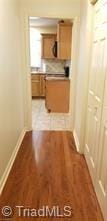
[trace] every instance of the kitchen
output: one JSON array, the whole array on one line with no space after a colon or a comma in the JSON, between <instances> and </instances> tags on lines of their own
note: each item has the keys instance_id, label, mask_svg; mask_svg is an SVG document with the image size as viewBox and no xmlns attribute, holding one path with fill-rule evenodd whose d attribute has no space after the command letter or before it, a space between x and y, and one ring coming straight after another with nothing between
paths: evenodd
<instances>
[{"instance_id":1,"label":"kitchen","mask_svg":"<svg viewBox=\"0 0 107 221\"><path fill-rule=\"evenodd\" d=\"M71 57L72 35L72 21L67 19L63 20L59 19L51 19L47 18L29 17L30 41L30 57L31 79L31 83L32 105L32 126L34 130L71 130L71 117L69 100L70 98L70 91L71 83L70 85L71 73Z\"/></svg>"}]
</instances>

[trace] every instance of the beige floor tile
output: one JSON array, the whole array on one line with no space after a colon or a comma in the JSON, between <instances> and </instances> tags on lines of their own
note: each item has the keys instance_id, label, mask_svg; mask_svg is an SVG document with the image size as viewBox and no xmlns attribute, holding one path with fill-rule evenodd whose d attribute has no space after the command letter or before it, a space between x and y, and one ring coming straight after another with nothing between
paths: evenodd
<instances>
[{"instance_id":1,"label":"beige floor tile","mask_svg":"<svg viewBox=\"0 0 107 221\"><path fill-rule=\"evenodd\" d=\"M45 101L43 99L37 100L39 99L35 100L37 99L33 100L32 101L32 126L33 130L70 130L71 128L71 119L70 114L62 113L48 113L45 107Z\"/></svg>"}]
</instances>

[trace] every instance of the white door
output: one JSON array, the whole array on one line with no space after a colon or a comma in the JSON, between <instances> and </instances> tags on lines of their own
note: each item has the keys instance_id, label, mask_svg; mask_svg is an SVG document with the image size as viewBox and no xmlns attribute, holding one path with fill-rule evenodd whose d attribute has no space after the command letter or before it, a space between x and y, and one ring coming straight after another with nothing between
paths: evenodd
<instances>
[{"instance_id":1,"label":"white door","mask_svg":"<svg viewBox=\"0 0 107 221\"><path fill-rule=\"evenodd\" d=\"M101 201L101 205L104 215L106 221L107 219L107 41L106 39L105 56L105 65L106 77L104 93L104 95L103 108L102 113L101 130L99 146L98 159L97 158L98 164L97 174L96 181L96 189L99 199L100 203Z\"/></svg>"},{"instance_id":2,"label":"white door","mask_svg":"<svg viewBox=\"0 0 107 221\"><path fill-rule=\"evenodd\" d=\"M86 157L90 170L94 183L95 181L95 177L97 166L97 158L99 142L100 128L102 109L102 103L104 91L105 79L105 55L104 57L105 50L106 40L103 36L102 38L95 39L93 43L92 62L91 66L90 79L89 90L88 101L87 120L86 133L85 152Z\"/></svg>"},{"instance_id":3,"label":"white door","mask_svg":"<svg viewBox=\"0 0 107 221\"><path fill-rule=\"evenodd\" d=\"M102 122L101 127L101 131L100 144L99 148L98 165L98 169L96 183L97 181L96 185L97 184L96 186L97 192L98 197L101 204L102 209L104 214L104 217L106 217L105 221L106 219L107 221L107 106L105 109L104 107Z\"/></svg>"},{"instance_id":4,"label":"white door","mask_svg":"<svg viewBox=\"0 0 107 221\"><path fill-rule=\"evenodd\" d=\"M85 150L85 154L91 175L99 200L104 215L105 221L107 220L107 0L99 0L95 7L95 13L94 32L92 56L92 60L90 70L90 75L89 86L88 97L87 120L86 129Z\"/></svg>"}]
</instances>

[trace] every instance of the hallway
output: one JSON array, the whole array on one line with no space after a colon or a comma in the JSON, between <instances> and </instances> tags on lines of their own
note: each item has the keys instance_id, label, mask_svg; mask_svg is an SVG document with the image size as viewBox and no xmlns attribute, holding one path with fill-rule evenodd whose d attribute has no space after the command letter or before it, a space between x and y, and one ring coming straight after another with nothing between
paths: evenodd
<instances>
[{"instance_id":1,"label":"hallway","mask_svg":"<svg viewBox=\"0 0 107 221\"><path fill-rule=\"evenodd\" d=\"M22 206L25 208L32 208L39 209L43 206L49 206L50 209L54 206L59 206L62 211L65 205L71 207L72 211L71 217L65 217L61 218L55 217L45 217L45 219L41 217L37 217L37 220L57 220L64 221L62 220L83 221L103 221L101 213L96 197L86 163L84 156L76 152L74 141L72 133L68 132L54 131L40 131L36 132L29 132L26 134L16 159L12 169L1 197L1 207L7 205L11 206L14 211L12 215L10 220L16 221L21 220L35 220L35 218L23 217L19 217L16 210L16 206ZM0 217L2 221L4 217Z\"/></svg>"}]
</instances>

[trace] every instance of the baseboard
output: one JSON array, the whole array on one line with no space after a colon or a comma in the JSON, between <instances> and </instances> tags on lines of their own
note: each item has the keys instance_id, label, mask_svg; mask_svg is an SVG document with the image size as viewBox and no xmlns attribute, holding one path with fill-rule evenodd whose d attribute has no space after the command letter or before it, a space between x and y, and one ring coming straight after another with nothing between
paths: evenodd
<instances>
[{"instance_id":1,"label":"baseboard","mask_svg":"<svg viewBox=\"0 0 107 221\"><path fill-rule=\"evenodd\" d=\"M78 137L76 131L74 129L73 134L76 146L77 151L80 152L80 150L79 146L80 146Z\"/></svg>"},{"instance_id":2,"label":"baseboard","mask_svg":"<svg viewBox=\"0 0 107 221\"><path fill-rule=\"evenodd\" d=\"M26 128L24 128L21 133L19 137L18 141L14 150L13 151L12 155L10 159L3 175L0 181L0 196L2 192L8 177L14 162L17 155L19 149L21 145L21 144L26 132Z\"/></svg>"}]
</instances>

